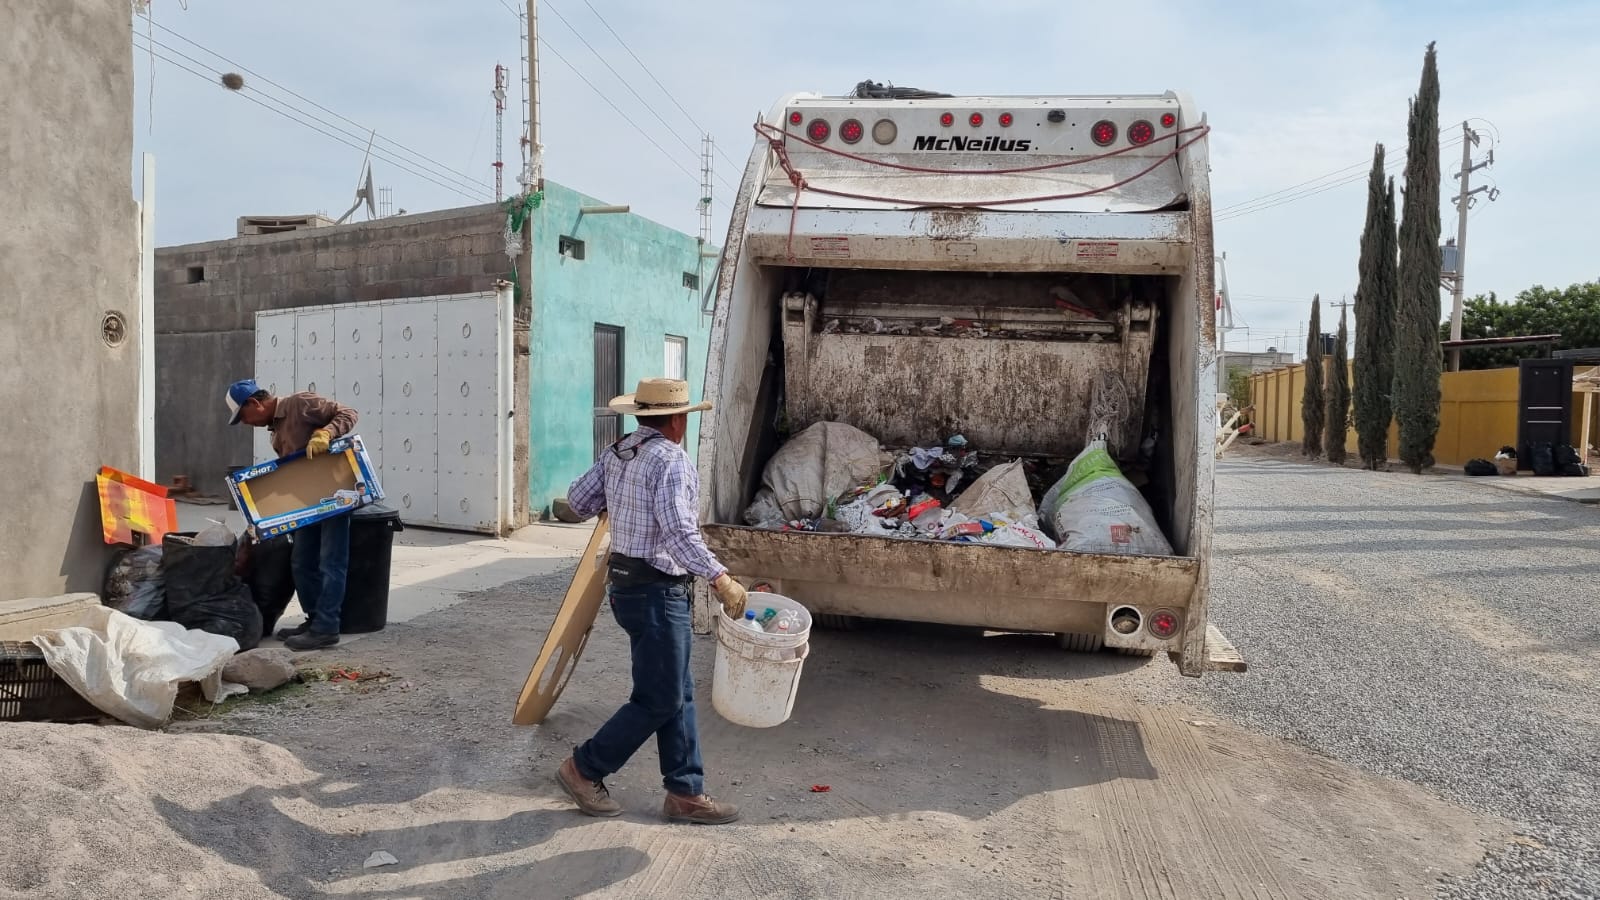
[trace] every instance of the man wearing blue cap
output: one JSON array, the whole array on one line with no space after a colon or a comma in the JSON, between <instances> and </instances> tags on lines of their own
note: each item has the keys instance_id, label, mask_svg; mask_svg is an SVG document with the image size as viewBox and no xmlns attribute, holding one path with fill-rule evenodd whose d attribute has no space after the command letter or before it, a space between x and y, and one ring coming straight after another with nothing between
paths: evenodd
<instances>
[{"instance_id":1,"label":"man wearing blue cap","mask_svg":"<svg viewBox=\"0 0 1600 900\"><path fill-rule=\"evenodd\" d=\"M292 558L295 587L307 621L293 629L281 629L276 636L295 651L325 648L338 644L348 568L350 516L339 515L300 528L294 533ZM358 418L356 411L328 398L307 391L276 398L250 378L231 385L225 398L231 413L230 423L269 428L274 455L281 458L303 450L309 458L328 453L330 442L351 432Z\"/></svg>"}]
</instances>

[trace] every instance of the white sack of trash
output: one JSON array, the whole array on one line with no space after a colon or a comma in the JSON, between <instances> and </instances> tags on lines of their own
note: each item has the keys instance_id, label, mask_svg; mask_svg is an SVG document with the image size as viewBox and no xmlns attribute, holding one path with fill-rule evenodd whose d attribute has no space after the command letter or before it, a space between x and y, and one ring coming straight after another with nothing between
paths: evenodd
<instances>
[{"instance_id":1,"label":"white sack of trash","mask_svg":"<svg viewBox=\"0 0 1600 900\"><path fill-rule=\"evenodd\" d=\"M99 710L129 725L156 730L170 720L180 685L197 681L205 698L212 703L246 691L246 687L223 682L222 669L240 649L234 638L191 629L166 621L141 621L105 606L90 611L88 624L48 631L33 639L53 671Z\"/></svg>"}]
</instances>

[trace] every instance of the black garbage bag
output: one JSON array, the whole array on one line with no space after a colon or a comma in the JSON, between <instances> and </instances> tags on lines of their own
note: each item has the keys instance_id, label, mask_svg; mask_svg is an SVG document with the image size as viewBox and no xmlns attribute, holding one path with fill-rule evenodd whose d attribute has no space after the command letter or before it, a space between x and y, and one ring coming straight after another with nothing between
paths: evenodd
<instances>
[{"instance_id":1,"label":"black garbage bag","mask_svg":"<svg viewBox=\"0 0 1600 900\"><path fill-rule=\"evenodd\" d=\"M245 567L245 579L249 586L253 601L261 613L263 637L271 634L294 594L291 539L288 534L248 545Z\"/></svg>"},{"instance_id":2,"label":"black garbage bag","mask_svg":"<svg viewBox=\"0 0 1600 900\"><path fill-rule=\"evenodd\" d=\"M233 637L243 650L254 649L262 638L262 615L252 599L249 586L235 574L236 546L200 546L189 543L187 534L170 534L164 539L160 571L165 589L167 614L171 620L187 628Z\"/></svg>"},{"instance_id":3,"label":"black garbage bag","mask_svg":"<svg viewBox=\"0 0 1600 900\"><path fill-rule=\"evenodd\" d=\"M1529 453L1531 469L1536 476L1556 476L1558 468L1555 462L1554 448L1551 443L1539 443L1531 446Z\"/></svg>"},{"instance_id":4,"label":"black garbage bag","mask_svg":"<svg viewBox=\"0 0 1600 900\"><path fill-rule=\"evenodd\" d=\"M1498 470L1492 462L1482 459L1472 459L1467 462L1464 467L1465 474L1469 476L1493 476L1498 474Z\"/></svg>"}]
</instances>

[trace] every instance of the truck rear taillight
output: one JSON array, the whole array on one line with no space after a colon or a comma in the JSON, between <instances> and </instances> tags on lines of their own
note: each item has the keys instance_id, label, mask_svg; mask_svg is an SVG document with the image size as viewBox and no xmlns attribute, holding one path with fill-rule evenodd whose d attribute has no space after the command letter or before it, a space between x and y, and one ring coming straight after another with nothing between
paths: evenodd
<instances>
[{"instance_id":1,"label":"truck rear taillight","mask_svg":"<svg viewBox=\"0 0 1600 900\"><path fill-rule=\"evenodd\" d=\"M848 119L840 125L839 136L841 140L848 144L854 144L860 141L865 133L864 127L860 121L853 119Z\"/></svg>"},{"instance_id":2,"label":"truck rear taillight","mask_svg":"<svg viewBox=\"0 0 1600 900\"><path fill-rule=\"evenodd\" d=\"M1009 127L1014 123L1014 118L1012 114L1008 112L1000 114L998 118L998 122L1001 127Z\"/></svg>"},{"instance_id":3,"label":"truck rear taillight","mask_svg":"<svg viewBox=\"0 0 1600 900\"><path fill-rule=\"evenodd\" d=\"M1117 136L1117 125L1107 120L1101 120L1093 125L1091 129L1091 138L1096 145L1104 147L1112 144Z\"/></svg>"},{"instance_id":4,"label":"truck rear taillight","mask_svg":"<svg viewBox=\"0 0 1600 900\"><path fill-rule=\"evenodd\" d=\"M1177 634L1181 621L1177 613L1167 609L1159 609L1150 616L1147 628L1154 637L1165 640L1170 638Z\"/></svg>"},{"instance_id":5,"label":"truck rear taillight","mask_svg":"<svg viewBox=\"0 0 1600 900\"><path fill-rule=\"evenodd\" d=\"M826 120L818 118L811 121L807 127L807 134L810 142L819 144L825 142L831 134L831 127Z\"/></svg>"},{"instance_id":6,"label":"truck rear taillight","mask_svg":"<svg viewBox=\"0 0 1600 900\"><path fill-rule=\"evenodd\" d=\"M891 143L897 138L897 127L893 121L888 119L880 119L874 124L872 132L873 138L879 145L886 145Z\"/></svg>"},{"instance_id":7,"label":"truck rear taillight","mask_svg":"<svg viewBox=\"0 0 1600 900\"><path fill-rule=\"evenodd\" d=\"M1143 145L1148 143L1154 138L1155 132L1154 126L1149 121L1139 120L1128 127L1128 138L1130 143L1136 145Z\"/></svg>"},{"instance_id":8,"label":"truck rear taillight","mask_svg":"<svg viewBox=\"0 0 1600 900\"><path fill-rule=\"evenodd\" d=\"M801 112L797 111L792 111L789 117L790 124L796 126L801 125L804 120Z\"/></svg>"},{"instance_id":9,"label":"truck rear taillight","mask_svg":"<svg viewBox=\"0 0 1600 900\"><path fill-rule=\"evenodd\" d=\"M956 119L952 113L946 112L941 115L940 120L940 124L945 127L951 127Z\"/></svg>"},{"instance_id":10,"label":"truck rear taillight","mask_svg":"<svg viewBox=\"0 0 1600 900\"><path fill-rule=\"evenodd\" d=\"M978 112L974 112L969 117L969 124L973 127L980 127L983 125L984 119L983 115Z\"/></svg>"},{"instance_id":11,"label":"truck rear taillight","mask_svg":"<svg viewBox=\"0 0 1600 900\"><path fill-rule=\"evenodd\" d=\"M1167 128L1175 127L1177 120L1176 114L1170 113L1164 113L1160 118L1160 123L1162 127Z\"/></svg>"}]
</instances>

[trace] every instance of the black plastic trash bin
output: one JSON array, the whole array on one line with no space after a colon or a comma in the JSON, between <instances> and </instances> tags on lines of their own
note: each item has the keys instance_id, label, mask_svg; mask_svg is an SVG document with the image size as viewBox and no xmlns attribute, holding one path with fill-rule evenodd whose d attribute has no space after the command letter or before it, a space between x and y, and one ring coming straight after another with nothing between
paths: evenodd
<instances>
[{"instance_id":1,"label":"black plastic trash bin","mask_svg":"<svg viewBox=\"0 0 1600 900\"><path fill-rule=\"evenodd\" d=\"M348 574L341 623L341 632L347 634L366 633L381 630L386 625L394 534L404 529L398 511L381 504L374 504L355 511L352 515Z\"/></svg>"}]
</instances>

